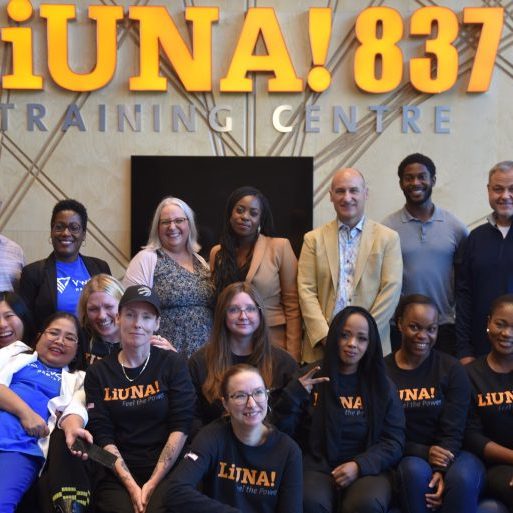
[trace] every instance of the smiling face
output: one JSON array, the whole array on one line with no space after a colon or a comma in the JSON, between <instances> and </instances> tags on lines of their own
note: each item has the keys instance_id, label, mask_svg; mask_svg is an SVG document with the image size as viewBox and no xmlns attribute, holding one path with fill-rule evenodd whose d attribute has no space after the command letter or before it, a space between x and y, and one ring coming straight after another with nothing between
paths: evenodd
<instances>
[{"instance_id":1,"label":"smiling face","mask_svg":"<svg viewBox=\"0 0 513 513\"><path fill-rule=\"evenodd\" d=\"M251 297L246 292L238 292L232 299L228 305L225 320L226 326L229 333L236 339L244 339L251 338L260 325L260 311Z\"/></svg>"},{"instance_id":2,"label":"smiling face","mask_svg":"<svg viewBox=\"0 0 513 513\"><path fill-rule=\"evenodd\" d=\"M41 361L51 367L62 368L70 364L77 352L78 336L75 323L69 318L62 317L54 320L41 334L36 344L36 350Z\"/></svg>"},{"instance_id":3,"label":"smiling face","mask_svg":"<svg viewBox=\"0 0 513 513\"><path fill-rule=\"evenodd\" d=\"M18 340L22 340L23 336L24 328L22 321L6 301L0 301L0 348L4 347Z\"/></svg>"},{"instance_id":4,"label":"smiling face","mask_svg":"<svg viewBox=\"0 0 513 513\"><path fill-rule=\"evenodd\" d=\"M257 372L249 371L242 371L232 376L229 380L226 387L227 395L222 401L225 408L231 418L231 422L237 427L244 428L250 428L260 425L265 419L267 412L267 395L264 382L261 377ZM255 400L253 396L257 397L258 401Z\"/></svg>"},{"instance_id":5,"label":"smiling face","mask_svg":"<svg viewBox=\"0 0 513 513\"><path fill-rule=\"evenodd\" d=\"M513 303L503 303L496 308L488 321L488 337L492 346L492 350L497 356L506 357L513 357Z\"/></svg>"},{"instance_id":6,"label":"smiling face","mask_svg":"<svg viewBox=\"0 0 513 513\"><path fill-rule=\"evenodd\" d=\"M336 172L333 178L330 191L330 199L333 204L339 220L351 228L355 226L363 216L368 192L367 188L363 179L359 172L354 169L343 169Z\"/></svg>"},{"instance_id":7,"label":"smiling face","mask_svg":"<svg viewBox=\"0 0 513 513\"><path fill-rule=\"evenodd\" d=\"M61 261L68 262L74 261L77 257L81 246L85 238L86 233L83 228L81 217L77 212L70 210L63 210L56 214L51 227L51 239L56 258Z\"/></svg>"},{"instance_id":8,"label":"smiling face","mask_svg":"<svg viewBox=\"0 0 513 513\"><path fill-rule=\"evenodd\" d=\"M116 319L119 301L107 293L102 291L90 293L86 307L86 314L90 328L102 339L108 342L119 342L119 329L116 323Z\"/></svg>"},{"instance_id":9,"label":"smiling face","mask_svg":"<svg viewBox=\"0 0 513 513\"><path fill-rule=\"evenodd\" d=\"M262 209L260 202L257 196L248 195L243 197L236 202L232 210L230 220L230 225L234 233L241 238L252 238L256 236L260 225Z\"/></svg>"},{"instance_id":10,"label":"smiling face","mask_svg":"<svg viewBox=\"0 0 513 513\"><path fill-rule=\"evenodd\" d=\"M161 210L158 231L158 235L163 248L171 252L180 252L186 250L190 232L188 219L185 213L179 206L171 204L166 206Z\"/></svg>"},{"instance_id":11,"label":"smiling face","mask_svg":"<svg viewBox=\"0 0 513 513\"><path fill-rule=\"evenodd\" d=\"M489 181L488 188L489 203L497 217L499 223L506 226L510 225L513 214L513 169L506 171L496 171L491 177Z\"/></svg>"},{"instance_id":12,"label":"smiling face","mask_svg":"<svg viewBox=\"0 0 513 513\"><path fill-rule=\"evenodd\" d=\"M438 312L434 306L427 304L422 304L414 303L407 306L402 316L398 321L398 327L402 335L402 343L401 348L406 354L423 360L428 357L431 350L436 342L438 331Z\"/></svg>"},{"instance_id":13,"label":"smiling face","mask_svg":"<svg viewBox=\"0 0 513 513\"><path fill-rule=\"evenodd\" d=\"M340 367L341 374L352 374L357 371L359 362L366 353L369 343L369 327L366 318L356 312L348 317L342 329L338 344Z\"/></svg>"},{"instance_id":14,"label":"smiling face","mask_svg":"<svg viewBox=\"0 0 513 513\"><path fill-rule=\"evenodd\" d=\"M118 315L117 320L120 332L120 336L123 349L137 349L146 345L149 347L150 343L150 339L154 332L158 330L159 326L159 319L154 308L151 304L141 301L135 301L124 305Z\"/></svg>"},{"instance_id":15,"label":"smiling face","mask_svg":"<svg viewBox=\"0 0 513 513\"><path fill-rule=\"evenodd\" d=\"M400 187L405 196L407 203L414 205L421 205L427 202L431 197L433 187L436 181L436 176L432 177L425 165L418 163L413 163L406 166L400 179Z\"/></svg>"}]
</instances>

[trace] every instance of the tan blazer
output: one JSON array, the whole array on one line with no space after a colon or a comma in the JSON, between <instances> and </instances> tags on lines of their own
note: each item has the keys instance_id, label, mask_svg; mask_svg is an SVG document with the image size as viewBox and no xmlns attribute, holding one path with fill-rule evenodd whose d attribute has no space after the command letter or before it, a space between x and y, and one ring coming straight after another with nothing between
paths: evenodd
<instances>
[{"instance_id":1,"label":"tan blazer","mask_svg":"<svg viewBox=\"0 0 513 513\"><path fill-rule=\"evenodd\" d=\"M254 286L264 301L266 322L270 329L271 342L287 350L297 361L300 361L302 330L297 288L297 260L288 239L271 237L259 235L253 251L253 255L246 279ZM213 272L215 257L221 246L217 245L212 248L210 255L210 267Z\"/></svg>"},{"instance_id":2,"label":"tan blazer","mask_svg":"<svg viewBox=\"0 0 513 513\"><path fill-rule=\"evenodd\" d=\"M298 289L300 305L305 327L305 338L303 346L303 361L310 362L323 357L322 347L318 343L327 335L335 304L338 284L339 264L338 223L334 220L306 234L299 260L298 271ZM396 232L367 218L364 223L356 264L353 294L349 304L363 307L369 310L376 320L381 337L384 355L390 353L389 324L399 299L402 285L402 260L399 237Z\"/></svg>"}]
</instances>

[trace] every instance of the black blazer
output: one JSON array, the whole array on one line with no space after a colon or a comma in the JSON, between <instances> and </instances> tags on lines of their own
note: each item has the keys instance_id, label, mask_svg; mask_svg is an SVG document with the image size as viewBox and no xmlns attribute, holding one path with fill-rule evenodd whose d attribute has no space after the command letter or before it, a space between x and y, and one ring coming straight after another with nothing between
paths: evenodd
<instances>
[{"instance_id":1,"label":"black blazer","mask_svg":"<svg viewBox=\"0 0 513 513\"><path fill-rule=\"evenodd\" d=\"M20 294L33 315L35 324L36 330L40 329L45 319L57 310L57 292L56 269L56 260L53 252L45 259L34 262L24 267L21 274L20 283ZM97 274L104 273L111 274L109 266L105 261L97 258L80 255L91 277Z\"/></svg>"}]
</instances>

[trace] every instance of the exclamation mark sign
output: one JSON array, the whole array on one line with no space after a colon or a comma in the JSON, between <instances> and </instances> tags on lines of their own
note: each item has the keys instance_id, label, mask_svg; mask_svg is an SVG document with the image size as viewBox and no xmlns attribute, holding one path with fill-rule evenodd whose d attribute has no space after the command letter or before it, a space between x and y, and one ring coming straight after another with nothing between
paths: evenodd
<instances>
[{"instance_id":1,"label":"exclamation mark sign","mask_svg":"<svg viewBox=\"0 0 513 513\"><path fill-rule=\"evenodd\" d=\"M30 0L10 0L7 9L8 14L11 19L18 22L23 22L28 20L32 16L33 10Z\"/></svg>"},{"instance_id":2,"label":"exclamation mark sign","mask_svg":"<svg viewBox=\"0 0 513 513\"><path fill-rule=\"evenodd\" d=\"M331 80L331 72L324 66L327 58L331 34L331 26L332 10L329 8L311 8L309 11L309 34L312 57L314 67L309 72L307 81L310 88L316 92L323 92L330 86Z\"/></svg>"}]
</instances>

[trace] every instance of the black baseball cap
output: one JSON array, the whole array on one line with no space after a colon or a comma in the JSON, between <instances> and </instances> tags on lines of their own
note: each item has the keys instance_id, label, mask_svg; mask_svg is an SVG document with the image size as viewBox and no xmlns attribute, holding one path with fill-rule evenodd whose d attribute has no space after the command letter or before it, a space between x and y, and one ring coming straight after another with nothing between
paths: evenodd
<instances>
[{"instance_id":1,"label":"black baseball cap","mask_svg":"<svg viewBox=\"0 0 513 513\"><path fill-rule=\"evenodd\" d=\"M158 318L161 314L161 306L159 298L151 288L144 285L135 285L127 288L125 292L121 298L119 303L118 310L119 312L125 306L130 303L135 302L145 302L151 304L155 308Z\"/></svg>"}]
</instances>

